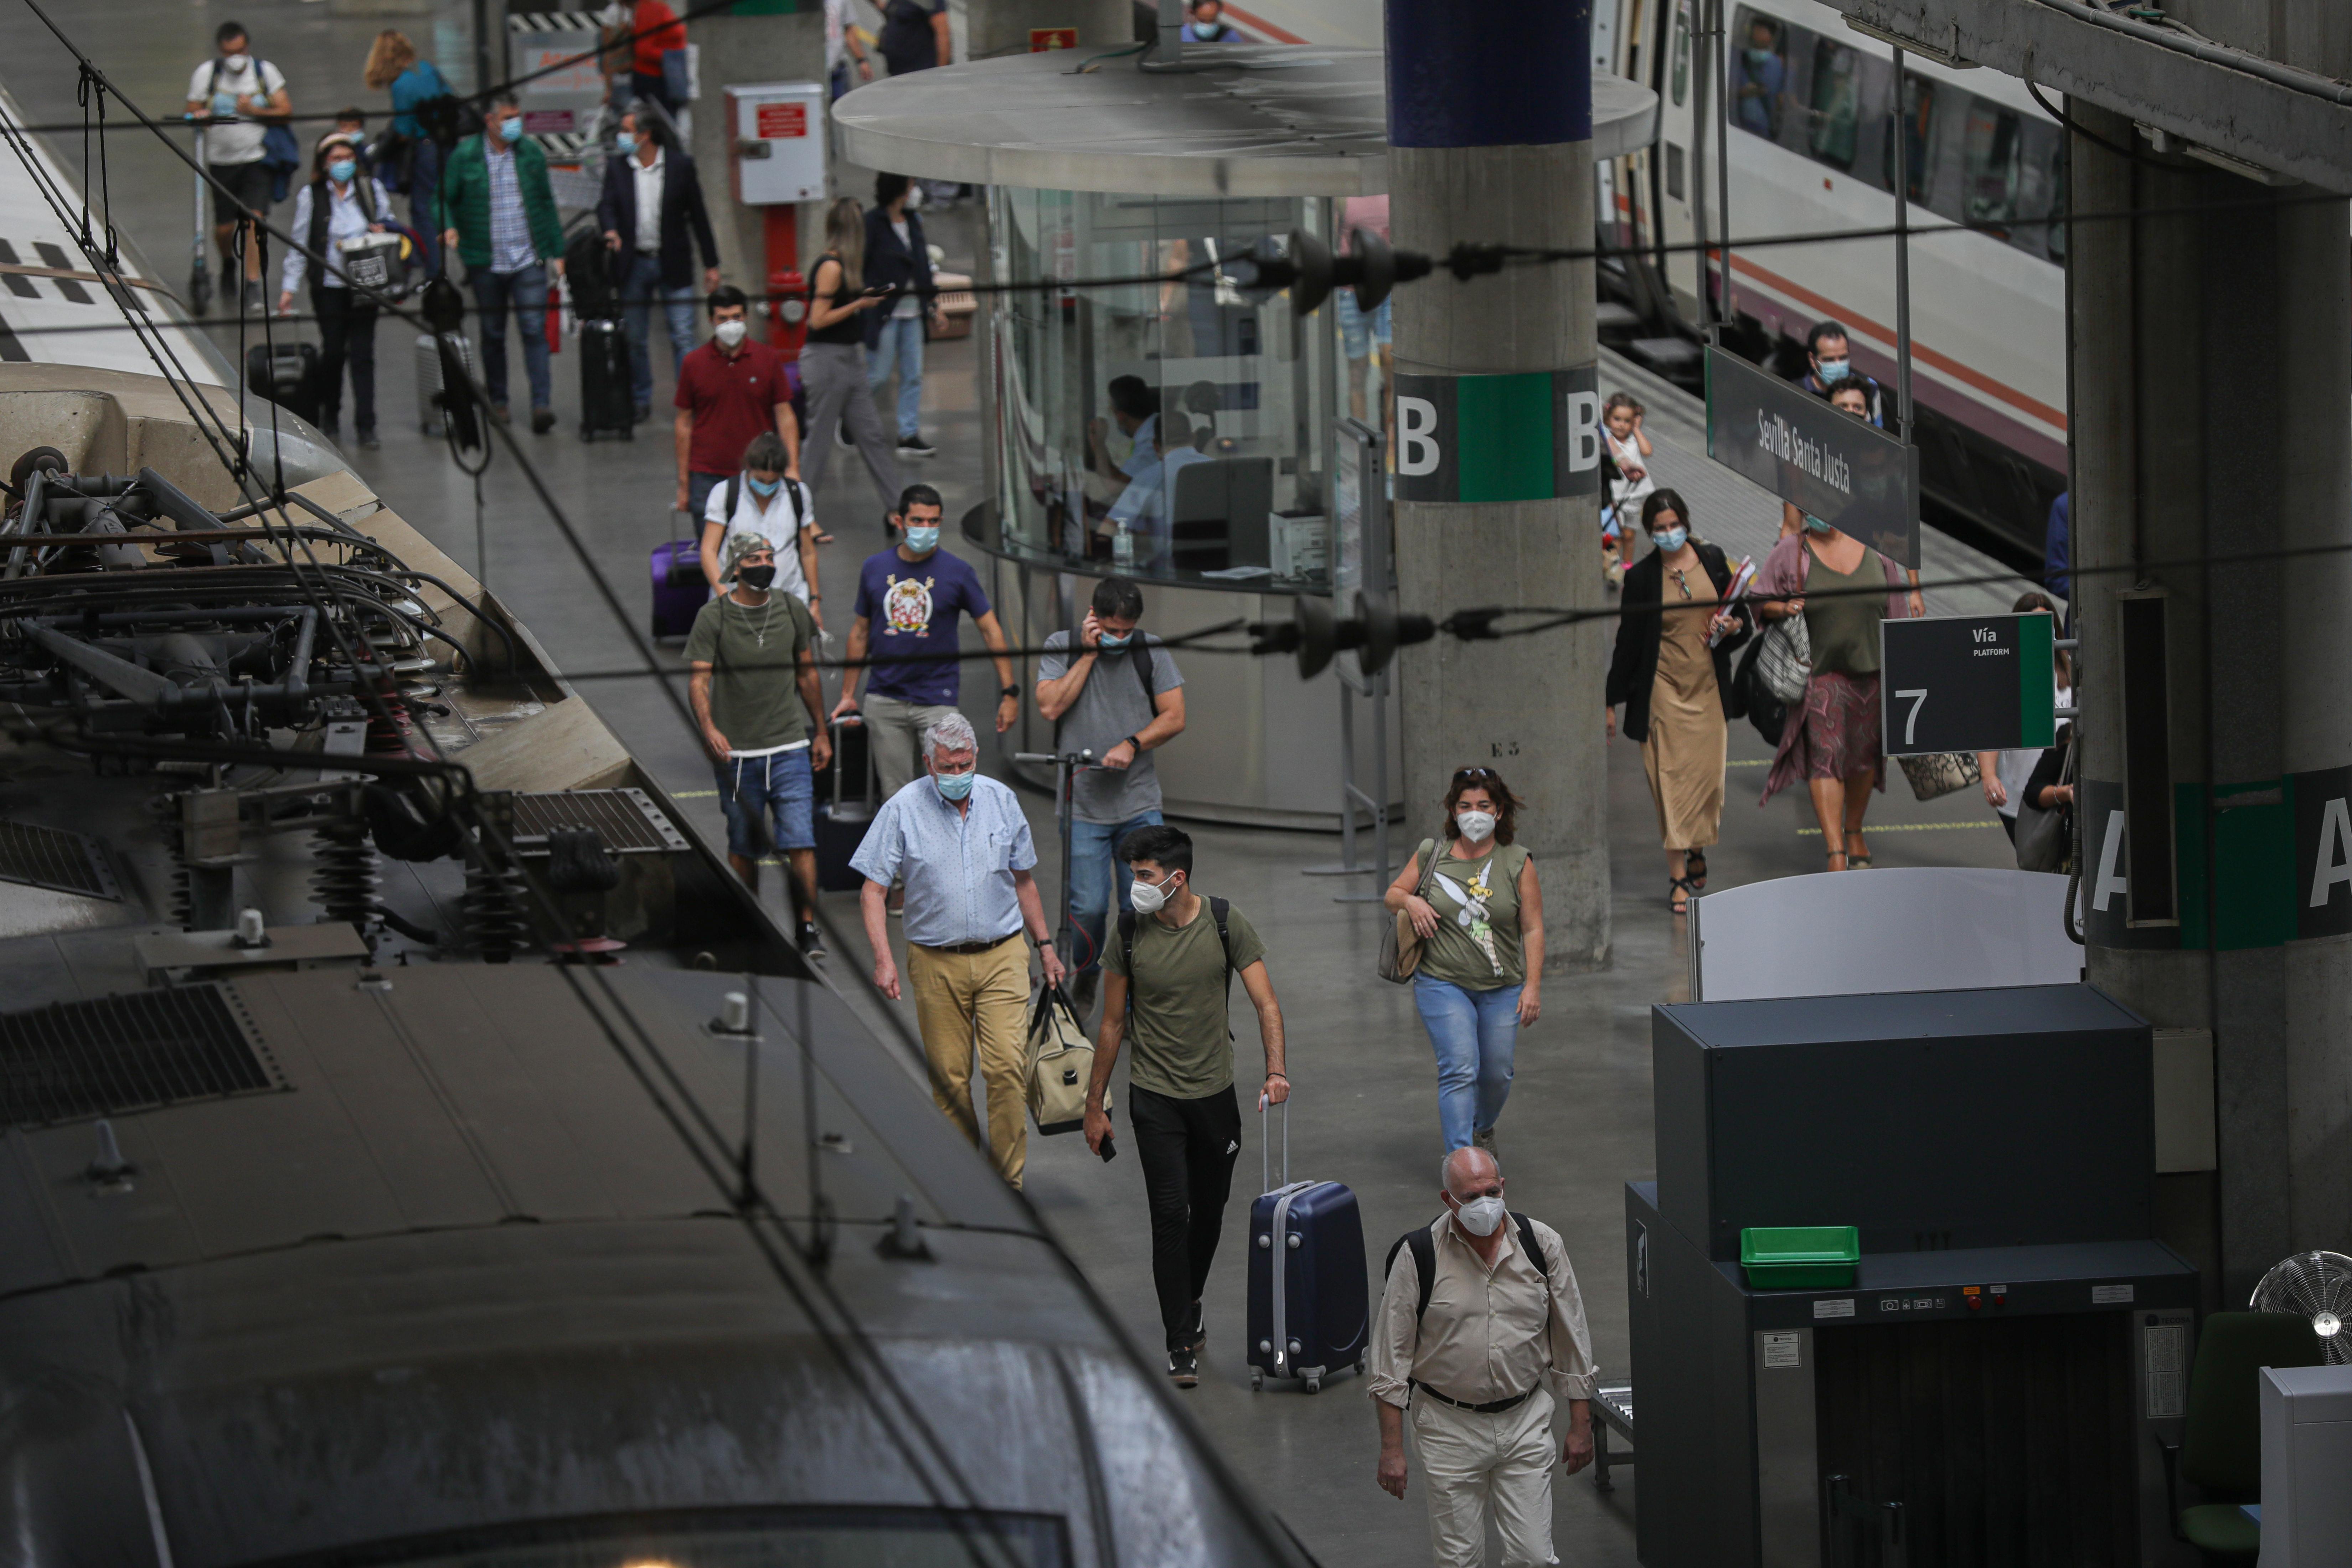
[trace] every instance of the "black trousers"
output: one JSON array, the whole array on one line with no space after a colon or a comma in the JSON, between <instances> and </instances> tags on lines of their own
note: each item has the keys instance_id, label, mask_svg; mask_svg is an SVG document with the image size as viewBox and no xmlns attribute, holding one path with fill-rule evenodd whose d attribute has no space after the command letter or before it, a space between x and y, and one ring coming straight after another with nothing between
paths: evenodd
<instances>
[{"instance_id":1,"label":"black trousers","mask_svg":"<svg viewBox=\"0 0 2352 1568\"><path fill-rule=\"evenodd\" d=\"M1233 1088L1202 1099L1179 1099L1129 1086L1130 1119L1146 1186L1152 1235L1153 1276L1170 1350L1191 1343L1193 1302L1201 1299L1218 1244L1239 1143L1241 1119L1237 1097Z\"/></svg>"},{"instance_id":2,"label":"black trousers","mask_svg":"<svg viewBox=\"0 0 2352 1568\"><path fill-rule=\"evenodd\" d=\"M347 288L313 287L311 297L320 325L321 345L318 366L320 427L330 434L339 427L343 372L348 364L352 390L355 429L362 434L373 433L376 426L374 395L374 331L378 311L376 305Z\"/></svg>"}]
</instances>

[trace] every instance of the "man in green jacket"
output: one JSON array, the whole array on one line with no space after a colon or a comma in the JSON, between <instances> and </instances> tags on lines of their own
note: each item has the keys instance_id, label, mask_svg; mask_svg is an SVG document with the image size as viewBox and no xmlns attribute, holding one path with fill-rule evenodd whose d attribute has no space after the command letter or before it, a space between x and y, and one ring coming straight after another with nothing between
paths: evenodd
<instances>
[{"instance_id":1,"label":"man in green jacket","mask_svg":"<svg viewBox=\"0 0 2352 1568\"><path fill-rule=\"evenodd\" d=\"M479 307L485 382L497 418L508 418L507 314L510 304L517 317L532 404L532 430L542 434L555 426L545 323L550 269L562 277L563 237L542 151L523 134L520 106L510 93L492 100L483 133L465 140L453 151L437 192L436 209L446 248L462 258Z\"/></svg>"}]
</instances>

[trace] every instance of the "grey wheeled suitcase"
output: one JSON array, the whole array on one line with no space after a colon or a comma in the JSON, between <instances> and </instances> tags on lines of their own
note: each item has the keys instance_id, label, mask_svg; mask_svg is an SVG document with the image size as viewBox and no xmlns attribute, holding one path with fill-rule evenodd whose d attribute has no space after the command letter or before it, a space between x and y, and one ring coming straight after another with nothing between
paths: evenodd
<instances>
[{"instance_id":1,"label":"grey wheeled suitcase","mask_svg":"<svg viewBox=\"0 0 2352 1568\"><path fill-rule=\"evenodd\" d=\"M1368 1357L1370 1298L1360 1209L1352 1191L1339 1183L1288 1181L1286 1103L1283 1129L1285 1182L1255 1199L1250 1215L1247 1295L1248 1357L1254 1392L1269 1377L1300 1379L1308 1394L1319 1393L1324 1380L1349 1364L1361 1373ZM1266 1162L1265 1110L1261 1108L1262 1171Z\"/></svg>"},{"instance_id":2,"label":"grey wheeled suitcase","mask_svg":"<svg viewBox=\"0 0 2352 1568\"><path fill-rule=\"evenodd\" d=\"M415 349L415 366L421 432L428 437L439 437L444 432L439 399L442 389L442 367L434 333L419 333ZM466 372L478 382L479 371L474 344L470 339L457 333L454 338Z\"/></svg>"}]
</instances>

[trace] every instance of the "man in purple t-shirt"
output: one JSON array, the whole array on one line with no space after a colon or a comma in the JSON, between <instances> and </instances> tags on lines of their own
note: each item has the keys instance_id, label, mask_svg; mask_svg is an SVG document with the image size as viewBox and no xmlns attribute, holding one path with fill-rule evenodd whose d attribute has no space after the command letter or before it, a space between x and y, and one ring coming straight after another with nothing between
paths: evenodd
<instances>
[{"instance_id":1,"label":"man in purple t-shirt","mask_svg":"<svg viewBox=\"0 0 2352 1568\"><path fill-rule=\"evenodd\" d=\"M861 712L886 799L924 773L919 750L922 731L958 708L961 665L950 657L960 650L957 615L969 614L994 658L1001 688L995 724L999 734L1009 729L1019 714L1019 690L1002 627L972 567L939 549L944 505L937 489L920 482L905 488L892 521L904 530L901 544L866 559L862 568L846 653L850 668L835 717ZM862 710L856 692L860 662L872 656Z\"/></svg>"}]
</instances>

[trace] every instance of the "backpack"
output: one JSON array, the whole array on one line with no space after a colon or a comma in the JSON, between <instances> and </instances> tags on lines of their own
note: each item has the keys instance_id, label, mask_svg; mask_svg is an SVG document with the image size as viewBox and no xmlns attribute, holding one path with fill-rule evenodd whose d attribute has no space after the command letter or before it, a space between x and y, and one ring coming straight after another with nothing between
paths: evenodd
<instances>
[{"instance_id":1,"label":"backpack","mask_svg":"<svg viewBox=\"0 0 2352 1568\"><path fill-rule=\"evenodd\" d=\"M272 202L283 202L289 194L293 175L301 169L303 161L300 146L289 125L278 120L261 121L265 127L262 163L272 174ZM217 57L214 60L207 88L208 94L216 94L226 61ZM255 56L253 63L257 85L266 90L268 71L273 68L268 62Z\"/></svg>"},{"instance_id":2,"label":"backpack","mask_svg":"<svg viewBox=\"0 0 2352 1568\"><path fill-rule=\"evenodd\" d=\"M793 541L796 544L799 532L806 525L800 493L802 483L787 476L782 481L784 491L789 499L794 523ZM726 481L724 504L726 525L730 527L740 496L743 480L743 471L740 470Z\"/></svg>"},{"instance_id":3,"label":"backpack","mask_svg":"<svg viewBox=\"0 0 2352 1568\"><path fill-rule=\"evenodd\" d=\"M1211 897L1207 900L1224 957L1223 989L1228 1011L1230 1005L1230 986L1234 970L1228 923L1230 902L1224 899ZM1133 939L1139 916L1128 910L1118 916L1118 931L1121 945L1122 967L1130 983L1128 997L1129 1010L1133 1008ZM1234 1037L1229 1024L1228 1037Z\"/></svg>"},{"instance_id":4,"label":"backpack","mask_svg":"<svg viewBox=\"0 0 2352 1568\"><path fill-rule=\"evenodd\" d=\"M1435 1263L1434 1241L1427 1224L1403 1234L1390 1248L1383 1265L1383 1279L1391 1273L1398 1250L1409 1248L1414 1260L1419 1279L1415 1322L1425 1313L1433 1295ZM1510 1215L1517 1228L1523 1252L1529 1258L1539 1262L1548 1297L1549 1293L1549 1255L1541 1246L1529 1217L1514 1210Z\"/></svg>"}]
</instances>

